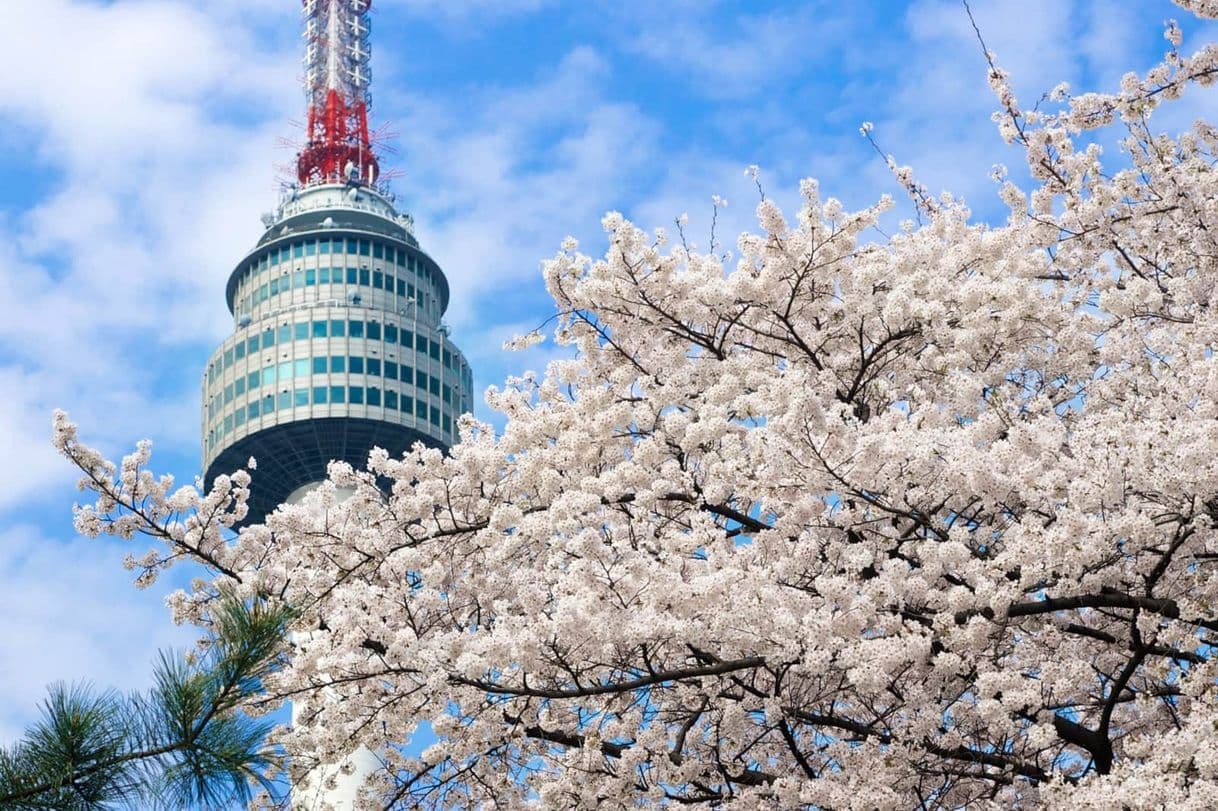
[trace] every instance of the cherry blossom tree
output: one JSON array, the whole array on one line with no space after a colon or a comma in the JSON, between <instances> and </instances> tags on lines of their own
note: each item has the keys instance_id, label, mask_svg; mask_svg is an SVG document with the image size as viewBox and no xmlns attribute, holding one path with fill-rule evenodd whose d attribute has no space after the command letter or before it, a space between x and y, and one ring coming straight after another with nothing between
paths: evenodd
<instances>
[{"instance_id":1,"label":"cherry blossom tree","mask_svg":"<svg viewBox=\"0 0 1218 811\"><path fill-rule=\"evenodd\" d=\"M1218 128L1201 121L1176 138L1155 132L1151 113L1218 74L1218 47L1179 54L1180 29L1172 22L1164 62L1108 94L1073 95L1062 85L1035 111L1021 106L992 56L989 71L1001 134L1026 156L1030 188L998 177L1010 218L999 227L974 222L961 200L928 194L909 169L890 163L920 213L890 238L872 229L890 201L853 213L806 180L802 207L789 217L762 195L757 231L703 253L608 214L608 251L594 259L569 241L544 269L558 313L553 339L574 355L487 393L505 428L463 418L460 443L447 454L418 447L399 460L376 451L366 472L335 464L325 487L233 537L258 470L238 471L205 494L149 473L147 444L115 466L81 443L66 416L56 416L55 439L98 500L76 516L83 534L152 535L164 542L132 564L144 585L181 557L203 562L215 576L170 600L176 618L203 622L221 589L287 602L298 613L296 650L261 704L293 700L304 723L280 733L297 773L366 745L386 764L367 789L380 805L618 807L650 803L842 808L985 807L1218 808L1218 358L1218 171ZM405 746L425 723L439 740L416 757ZM1218 16L1213 0L1177 0L1196 14ZM1106 156L1100 136L1121 140Z\"/></svg>"}]
</instances>

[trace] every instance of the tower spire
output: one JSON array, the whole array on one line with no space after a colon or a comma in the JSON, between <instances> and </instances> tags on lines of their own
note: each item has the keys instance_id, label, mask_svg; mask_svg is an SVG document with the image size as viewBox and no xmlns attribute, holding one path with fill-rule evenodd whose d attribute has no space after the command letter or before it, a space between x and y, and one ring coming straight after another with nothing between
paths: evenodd
<instances>
[{"instance_id":1,"label":"tower spire","mask_svg":"<svg viewBox=\"0 0 1218 811\"><path fill-rule=\"evenodd\" d=\"M372 146L368 120L370 102L370 0L302 0L306 46L304 60L306 93L308 98L307 143L297 158L298 179L302 185L355 181L370 184L375 182L379 174L379 163Z\"/></svg>"}]
</instances>

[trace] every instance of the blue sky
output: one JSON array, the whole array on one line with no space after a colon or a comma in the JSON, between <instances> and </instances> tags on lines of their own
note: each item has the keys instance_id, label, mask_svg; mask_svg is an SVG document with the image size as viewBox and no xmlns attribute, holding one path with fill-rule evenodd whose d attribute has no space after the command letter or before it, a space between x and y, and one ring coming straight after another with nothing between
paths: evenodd
<instances>
[{"instance_id":1,"label":"blue sky","mask_svg":"<svg viewBox=\"0 0 1218 811\"><path fill-rule=\"evenodd\" d=\"M144 547L75 539L70 525L75 476L49 449L50 412L69 409L88 441L117 456L145 436L155 441L157 468L189 481L198 472L199 380L206 357L232 326L222 297L227 274L260 233L258 215L276 203L276 169L293 159L279 139L297 137L304 109L299 74L298 3L293 0L41 0L7 7L0 40L0 356L0 724L0 741L12 740L31 717L47 681L85 678L124 690L143 685L156 648L186 643L191 634L170 624L162 600L175 578L138 593L119 561ZM503 339L537 325L552 313L538 267L570 233L592 252L601 250L600 216L614 209L651 228L688 211L692 239L705 245L713 194L729 199L719 236L748 227L757 195L742 169L759 163L767 193L790 205L800 177L817 176L825 193L858 207L899 191L857 127L873 120L879 142L932 188L965 195L981 220L1003 215L988 174L993 164L1021 160L994 133L983 61L959 0L750 2L722 0L377 0L373 34L375 118L397 134L397 150L381 162L403 174L394 184L402 207L414 214L422 245L448 271L454 293L448 321L475 369L477 390L546 361L546 345L520 355L501 352ZM982 31L1027 103L1065 79L1078 91L1114 89L1123 70L1153 65L1166 47L1160 24L1173 15L1184 21L1186 51L1218 35L1165 0L972 0ZM1212 91L1196 93L1159 122L1174 132L1201 114L1213 119L1218 100Z\"/></svg>"}]
</instances>

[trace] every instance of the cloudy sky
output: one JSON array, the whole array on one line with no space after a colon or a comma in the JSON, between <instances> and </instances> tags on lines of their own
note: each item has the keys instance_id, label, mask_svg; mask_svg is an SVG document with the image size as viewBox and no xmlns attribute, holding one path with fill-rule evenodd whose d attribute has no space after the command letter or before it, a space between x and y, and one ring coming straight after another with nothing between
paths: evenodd
<instances>
[{"instance_id":1,"label":"cloudy sky","mask_svg":"<svg viewBox=\"0 0 1218 811\"><path fill-rule=\"evenodd\" d=\"M65 407L81 425L85 440L116 456L145 436L155 441L157 468L188 482L198 472L199 376L211 348L232 328L222 295L227 274L260 234L258 214L272 208L303 116L297 0L42 0L6 4L0 35L0 350L0 741L12 740L33 715L46 682L82 679L124 689L141 686L156 648L183 644L190 635L171 626L162 602L173 578L143 593L133 589L118 562L130 548L73 537L74 475L49 449L50 410ZM546 320L552 309L539 280L539 265L569 234L599 252L601 214L614 209L651 228L688 211L693 239L705 244L713 194L728 198L728 231L747 227L757 198L743 167L760 164L767 193L790 202L800 177L818 176L825 191L856 207L898 190L857 127L869 119L883 148L914 167L927 186L965 195L981 220L1001 215L989 169L1020 160L994 133L983 61L960 0L376 0L374 27L374 114L397 138L381 165L398 170L397 198L415 217L422 246L446 268L454 289L448 321L475 369L477 389L545 361L545 346L525 355L504 355L502 340ZM1123 71L1152 65L1163 52L1162 22L1182 17L1188 50L1218 35L1165 0L971 0L986 39L1029 103L1063 79L1079 91L1115 88ZM1196 93L1160 126L1176 130L1197 115L1218 118L1218 93Z\"/></svg>"}]
</instances>

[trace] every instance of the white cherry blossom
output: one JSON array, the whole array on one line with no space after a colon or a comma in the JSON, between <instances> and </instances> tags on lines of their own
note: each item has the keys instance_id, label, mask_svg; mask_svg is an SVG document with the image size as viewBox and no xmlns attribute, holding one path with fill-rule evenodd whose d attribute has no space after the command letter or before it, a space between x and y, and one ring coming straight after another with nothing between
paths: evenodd
<instances>
[{"instance_id":1,"label":"white cherry blossom","mask_svg":"<svg viewBox=\"0 0 1218 811\"><path fill-rule=\"evenodd\" d=\"M574 355L488 391L487 403L506 418L502 432L467 416L451 454L418 447L399 460L374 452L368 472L333 464L329 484L232 538L259 472L237 470L206 495L150 474L147 443L116 466L82 444L65 416L55 416L55 444L79 467L96 502L76 512L82 534L158 538L156 552L128 558L143 585L181 557L202 561L216 577L169 601L176 618L201 622L220 585L284 600L301 610L291 666L272 681L262 710L290 698L304 724L279 732L297 775L364 745L386 760L366 789L382 807L629 807L666 802L776 808L1215 807L1218 803L1218 661L1218 365L1213 292L1218 284L1218 130L1203 121L1176 138L1151 129L1155 108L1218 78L1218 49L1212 46L1127 77L1113 93L1074 96L1062 85L1034 116L1023 112L996 60L989 71L1001 134L1023 151L1035 183L1024 189L996 170L1010 219L1000 226L977 225L957 199L929 197L908 168L889 163L923 218L880 242L872 227L892 201L851 212L806 181L800 211L759 203L757 231L739 237L731 258L668 244L613 213L603 221L609 248L595 259L570 239L543 269L559 314L554 340ZM1087 133L1108 125L1124 131L1123 154L1104 155ZM415 758L404 746L424 723L441 739ZM1218 17L1212 0L1178 0L1186 10Z\"/></svg>"}]
</instances>

